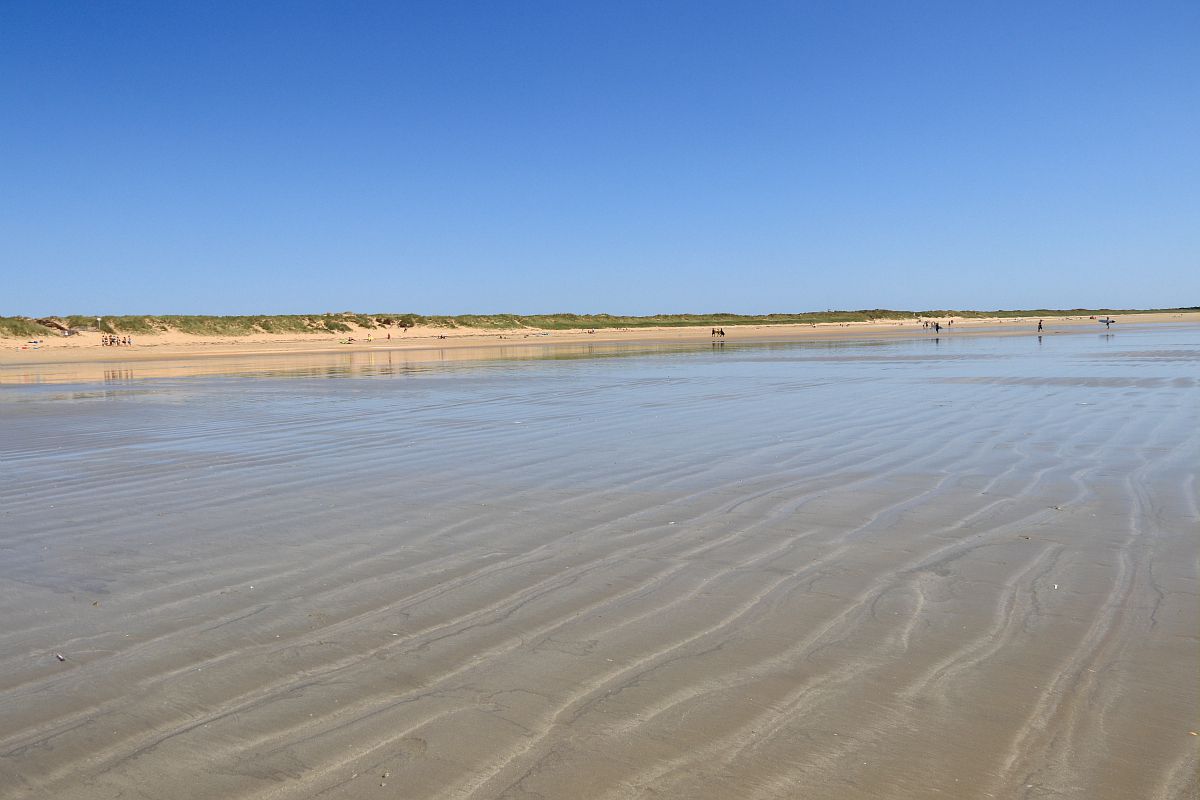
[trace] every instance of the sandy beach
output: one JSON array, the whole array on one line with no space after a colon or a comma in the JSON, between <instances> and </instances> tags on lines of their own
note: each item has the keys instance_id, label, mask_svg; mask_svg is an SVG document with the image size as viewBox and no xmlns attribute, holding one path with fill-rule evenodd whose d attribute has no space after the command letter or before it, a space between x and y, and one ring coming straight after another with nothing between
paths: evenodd
<instances>
[{"instance_id":1,"label":"sandy beach","mask_svg":"<svg viewBox=\"0 0 1200 800\"><path fill-rule=\"evenodd\" d=\"M1133 4L867 3L67 3L11 3L4 7L0 323L0 800L1200 800L1200 165L1196 2Z\"/></svg>"},{"instance_id":2,"label":"sandy beach","mask_svg":"<svg viewBox=\"0 0 1200 800\"><path fill-rule=\"evenodd\" d=\"M453 339L363 344L352 354L329 342L269 341L2 350L0 377L0 797L7 798L625 798L1046 798L1180 800L1197 797L1200 650L1197 575L1200 325L1137 319L1106 332L1093 321L1055 321L1040 341L1025 323L962 325L938 340L907 330L729 331L723 346L699 330L550 335L560 350L531 357L525 341Z\"/></svg>"},{"instance_id":3,"label":"sandy beach","mask_svg":"<svg viewBox=\"0 0 1200 800\"><path fill-rule=\"evenodd\" d=\"M604 346L689 345L713 340L710 326L559 330L416 327L406 330L371 330L352 325L349 334L256 334L244 336L202 336L173 332L134 336L132 346L102 347L100 333L86 333L70 337L48 336L36 340L0 338L0 382L97 380L135 368L139 377L161 377L229 371L221 362L200 367L204 359L240 359L259 364L270 363L259 357L349 354L355 364L375 363L369 354L417 363L542 356L549 351L586 354ZM721 342L752 343L905 338L932 338L936 335L914 320L881 320L874 322L825 323L812 325L775 324L726 326ZM1038 318L950 318L937 318L944 327L938 336L1025 335L1036 333ZM1113 315L1120 329L1147 325L1200 323L1200 312ZM1043 317L1046 336L1074 333L1092 333L1104 327L1087 316ZM52 370L46 365L73 365Z\"/></svg>"}]
</instances>

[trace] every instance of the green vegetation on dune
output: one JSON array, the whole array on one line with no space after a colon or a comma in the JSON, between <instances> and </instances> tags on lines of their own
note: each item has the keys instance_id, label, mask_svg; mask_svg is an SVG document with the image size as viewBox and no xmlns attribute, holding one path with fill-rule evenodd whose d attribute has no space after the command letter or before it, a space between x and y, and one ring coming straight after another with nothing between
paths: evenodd
<instances>
[{"instance_id":1,"label":"green vegetation on dune","mask_svg":"<svg viewBox=\"0 0 1200 800\"><path fill-rule=\"evenodd\" d=\"M637 328L837 323L924 318L992 318L1086 316L1113 314L1179 313L1200 311L1200 307L1162 309L1047 309L986 311L954 310L909 311L880 309L749 315L726 313L629 316L566 313L526 315L504 314L482 315L426 316L409 313L361 314L350 312L303 315L208 316L202 315L130 315L101 317L100 331L115 334L142 335L173 331L200 336L244 336L260 333L280 334L351 333L356 327L370 330L423 326L493 330L524 328L543 330ZM60 334L59 326L95 331L97 316L69 315L40 321L24 317L0 317L0 337L21 338Z\"/></svg>"},{"instance_id":2,"label":"green vegetation on dune","mask_svg":"<svg viewBox=\"0 0 1200 800\"><path fill-rule=\"evenodd\" d=\"M40 337L52 332L50 329L41 325L34 321L23 317L0 317L0 337L11 338L19 338ZM57 334L57 330L52 333Z\"/></svg>"},{"instance_id":3,"label":"green vegetation on dune","mask_svg":"<svg viewBox=\"0 0 1200 800\"><path fill-rule=\"evenodd\" d=\"M344 333L353 330L349 323L368 328L378 327L381 323L373 316L353 314L325 314L321 315L281 315L215 316L201 315L105 316L100 319L100 330L108 333L131 334L148 334L171 331L200 336L244 336L256 333L286 334L291 333ZM71 328L96 329L96 316L70 315L60 319Z\"/></svg>"},{"instance_id":4,"label":"green vegetation on dune","mask_svg":"<svg viewBox=\"0 0 1200 800\"><path fill-rule=\"evenodd\" d=\"M534 327L525 322L529 318L511 314L498 314L494 315L477 315L437 316L425 318L425 324L440 327L461 327L487 329L510 329L524 327Z\"/></svg>"},{"instance_id":5,"label":"green vegetation on dune","mask_svg":"<svg viewBox=\"0 0 1200 800\"><path fill-rule=\"evenodd\" d=\"M651 316L623 316L604 314L575 314L569 313L530 315L466 315L450 317L427 317L425 324L488 329L523 327L546 330L678 327L863 322L878 320L897 320L940 317L983 318L1004 318L1040 316L1083 316L1105 314L1133 314L1195 311L1199 308L1178 308L1174 309L1100 309L985 311L909 311L884 309L743 315L728 313L655 315Z\"/></svg>"},{"instance_id":6,"label":"green vegetation on dune","mask_svg":"<svg viewBox=\"0 0 1200 800\"><path fill-rule=\"evenodd\" d=\"M864 321L886 317L897 318L910 318L914 316L911 312L855 311L846 312L835 311L792 314L740 315L730 313L657 315L641 317L634 316L557 314L551 315L533 315L520 318L526 326L543 329L600 328L637 328L744 325L751 324L806 324L824 322Z\"/></svg>"}]
</instances>

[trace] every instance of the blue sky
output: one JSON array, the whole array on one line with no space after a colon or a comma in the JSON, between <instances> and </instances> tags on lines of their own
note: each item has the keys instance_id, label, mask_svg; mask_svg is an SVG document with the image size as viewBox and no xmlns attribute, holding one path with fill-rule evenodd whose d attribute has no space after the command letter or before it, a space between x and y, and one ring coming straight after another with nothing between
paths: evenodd
<instances>
[{"instance_id":1,"label":"blue sky","mask_svg":"<svg viewBox=\"0 0 1200 800\"><path fill-rule=\"evenodd\" d=\"M856 308L1139 307L1200 304L1200 2L880 3L606 3L518 2L6 3L0 10L0 314L98 313L479 312L758 312Z\"/></svg>"}]
</instances>

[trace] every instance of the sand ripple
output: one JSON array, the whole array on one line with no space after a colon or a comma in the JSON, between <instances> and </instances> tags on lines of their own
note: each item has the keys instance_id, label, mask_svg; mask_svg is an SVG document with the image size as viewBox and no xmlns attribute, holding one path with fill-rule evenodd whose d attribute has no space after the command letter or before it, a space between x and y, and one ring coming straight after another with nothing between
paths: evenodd
<instances>
[{"instance_id":1,"label":"sand ripple","mask_svg":"<svg viewBox=\"0 0 1200 800\"><path fill-rule=\"evenodd\" d=\"M753 350L545 364L499 363L471 370L342 380L214 378L136 383L124 390L25 393L3 405L0 566L0 797L288 798L389 796L412 798L895 798L956 797L1185 798L1197 796L1197 550L1198 382L1185 372L1200 348L1175 329L1169 349L1149 339L1099 373L1091 338L1048 363L978 339L941 358L924 343L788 358Z\"/></svg>"}]
</instances>

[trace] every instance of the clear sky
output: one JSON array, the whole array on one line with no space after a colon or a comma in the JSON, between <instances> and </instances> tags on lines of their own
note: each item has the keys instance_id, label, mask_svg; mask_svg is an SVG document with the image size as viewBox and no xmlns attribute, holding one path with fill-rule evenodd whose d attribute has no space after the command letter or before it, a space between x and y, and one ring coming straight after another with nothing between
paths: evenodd
<instances>
[{"instance_id":1,"label":"clear sky","mask_svg":"<svg viewBox=\"0 0 1200 800\"><path fill-rule=\"evenodd\" d=\"M1200 2L612 2L14 2L0 4L0 314L100 313L479 312L758 312L861 308L1150 307L1200 304Z\"/></svg>"}]
</instances>

